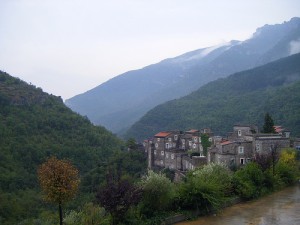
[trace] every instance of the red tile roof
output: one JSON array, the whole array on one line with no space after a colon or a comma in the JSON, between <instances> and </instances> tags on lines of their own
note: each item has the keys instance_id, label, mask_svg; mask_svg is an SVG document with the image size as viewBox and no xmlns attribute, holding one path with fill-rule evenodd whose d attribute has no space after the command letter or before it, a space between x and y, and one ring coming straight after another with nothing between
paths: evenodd
<instances>
[{"instance_id":1,"label":"red tile roof","mask_svg":"<svg viewBox=\"0 0 300 225\"><path fill-rule=\"evenodd\" d=\"M166 137L171 134L171 132L167 132L163 131L164 132L160 132L155 135L155 137Z\"/></svg>"},{"instance_id":2,"label":"red tile roof","mask_svg":"<svg viewBox=\"0 0 300 225\"><path fill-rule=\"evenodd\" d=\"M285 129L280 126L274 126L275 132L278 133L282 132L282 131Z\"/></svg>"},{"instance_id":3,"label":"red tile roof","mask_svg":"<svg viewBox=\"0 0 300 225\"><path fill-rule=\"evenodd\" d=\"M222 144L220 145L225 145L233 143L230 141L225 141L220 143Z\"/></svg>"}]
</instances>

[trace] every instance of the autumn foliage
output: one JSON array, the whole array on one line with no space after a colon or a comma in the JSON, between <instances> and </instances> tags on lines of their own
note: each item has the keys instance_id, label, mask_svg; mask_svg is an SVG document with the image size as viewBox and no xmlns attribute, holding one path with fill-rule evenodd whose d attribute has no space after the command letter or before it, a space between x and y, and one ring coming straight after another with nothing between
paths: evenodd
<instances>
[{"instance_id":1,"label":"autumn foliage","mask_svg":"<svg viewBox=\"0 0 300 225\"><path fill-rule=\"evenodd\" d=\"M45 200L55 203L61 204L73 198L78 190L79 182L79 178L78 171L69 161L65 160L60 160L55 157L51 157L48 161L41 165L38 169L38 176L40 185L45 195Z\"/></svg>"}]
</instances>

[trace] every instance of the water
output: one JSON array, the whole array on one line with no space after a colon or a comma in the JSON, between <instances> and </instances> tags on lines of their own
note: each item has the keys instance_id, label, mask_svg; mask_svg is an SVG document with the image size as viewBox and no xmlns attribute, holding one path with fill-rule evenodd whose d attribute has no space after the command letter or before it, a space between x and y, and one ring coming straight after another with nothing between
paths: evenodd
<instances>
[{"instance_id":1,"label":"water","mask_svg":"<svg viewBox=\"0 0 300 225\"><path fill-rule=\"evenodd\" d=\"M245 203L238 204L224 209L216 215L212 216L202 217L194 221L183 222L181 223L177 223L177 225L245 225L300 225L300 185L296 185L298 186L289 187L281 191L257 200Z\"/></svg>"}]
</instances>

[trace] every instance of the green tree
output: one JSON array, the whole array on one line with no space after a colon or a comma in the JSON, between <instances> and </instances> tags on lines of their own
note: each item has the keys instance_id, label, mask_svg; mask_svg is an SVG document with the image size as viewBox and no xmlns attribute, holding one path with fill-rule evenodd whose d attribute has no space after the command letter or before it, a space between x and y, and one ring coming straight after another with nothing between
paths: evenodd
<instances>
[{"instance_id":1,"label":"green tree","mask_svg":"<svg viewBox=\"0 0 300 225\"><path fill-rule=\"evenodd\" d=\"M174 185L171 180L166 177L165 174L160 173L156 173L150 170L146 176L142 178L140 184L143 190L143 195L141 203L141 212L147 216L151 216L156 212L160 212L168 209L174 199L175 194Z\"/></svg>"},{"instance_id":2,"label":"green tree","mask_svg":"<svg viewBox=\"0 0 300 225\"><path fill-rule=\"evenodd\" d=\"M264 176L263 172L261 168L257 163L252 162L247 164L247 165L236 172L235 173L233 177L233 180L235 191L239 196L245 199L250 199L259 197L262 193L263 188Z\"/></svg>"},{"instance_id":3,"label":"green tree","mask_svg":"<svg viewBox=\"0 0 300 225\"><path fill-rule=\"evenodd\" d=\"M201 168L196 170L189 173L186 179L186 181L181 184L179 190L179 203L183 208L190 209L197 209L198 211L207 212L214 209L218 209L222 204L225 200L225 197L230 195L232 191L232 184L231 186L232 175L231 171L223 164L218 164L212 163Z\"/></svg>"},{"instance_id":4,"label":"green tree","mask_svg":"<svg viewBox=\"0 0 300 225\"><path fill-rule=\"evenodd\" d=\"M268 113L265 114L263 129L262 132L265 133L275 133L274 122L270 114Z\"/></svg>"},{"instance_id":5,"label":"green tree","mask_svg":"<svg viewBox=\"0 0 300 225\"><path fill-rule=\"evenodd\" d=\"M60 225L63 223L62 204L72 199L75 195L78 189L79 184L80 180L79 181L78 171L69 161L65 160L60 160L55 157L51 157L44 163L38 168L38 177L40 185L45 195L45 200L51 202L58 204L59 208L59 213Z\"/></svg>"},{"instance_id":6,"label":"green tree","mask_svg":"<svg viewBox=\"0 0 300 225\"><path fill-rule=\"evenodd\" d=\"M206 134L201 134L201 144L203 148L203 153L206 157L207 155L207 151L208 147L212 146L211 145L211 142L209 140L209 136Z\"/></svg>"},{"instance_id":7,"label":"green tree","mask_svg":"<svg viewBox=\"0 0 300 225\"><path fill-rule=\"evenodd\" d=\"M138 146L136 140L133 138L129 138L126 143L126 146L128 150L137 150Z\"/></svg>"}]
</instances>

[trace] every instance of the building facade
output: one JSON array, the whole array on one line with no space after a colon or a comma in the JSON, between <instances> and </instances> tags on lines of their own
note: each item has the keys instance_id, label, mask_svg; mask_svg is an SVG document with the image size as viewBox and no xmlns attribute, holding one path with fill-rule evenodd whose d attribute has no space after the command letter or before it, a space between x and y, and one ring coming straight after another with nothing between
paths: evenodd
<instances>
[{"instance_id":1,"label":"building facade","mask_svg":"<svg viewBox=\"0 0 300 225\"><path fill-rule=\"evenodd\" d=\"M256 154L266 154L275 150L279 152L284 148L290 147L290 132L287 130L277 126L277 130L281 132L274 134L263 134L258 132L258 127L251 125L234 125L232 132L228 133L227 137L215 136L209 128L199 130L179 131L167 131L159 132L150 139L144 141L143 145L148 156L148 169L159 168L168 168L172 170L185 171L191 170L202 165L213 162L218 163L223 163L229 166L241 166L253 160ZM201 135L206 133L212 145L208 150L206 154L201 143Z\"/></svg>"}]
</instances>

